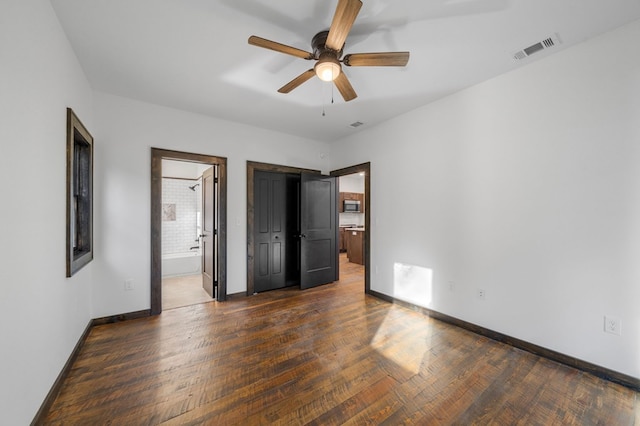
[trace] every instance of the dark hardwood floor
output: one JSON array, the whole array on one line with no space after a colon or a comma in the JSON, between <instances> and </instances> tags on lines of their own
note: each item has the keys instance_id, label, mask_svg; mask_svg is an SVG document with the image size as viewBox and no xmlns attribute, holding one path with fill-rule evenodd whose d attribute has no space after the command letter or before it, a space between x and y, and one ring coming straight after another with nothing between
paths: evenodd
<instances>
[{"instance_id":1,"label":"dark hardwood floor","mask_svg":"<svg viewBox=\"0 0 640 426\"><path fill-rule=\"evenodd\" d=\"M174 425L207 424L215 425L304 424L329 425L356 424L388 424L603 425L640 425L640 400L638 392L444 323L408 309L364 295L360 265L342 263L342 281L308 290L290 289L272 291L254 296L173 309L159 316L94 327L46 419L46 424L83 425Z\"/></svg>"}]
</instances>

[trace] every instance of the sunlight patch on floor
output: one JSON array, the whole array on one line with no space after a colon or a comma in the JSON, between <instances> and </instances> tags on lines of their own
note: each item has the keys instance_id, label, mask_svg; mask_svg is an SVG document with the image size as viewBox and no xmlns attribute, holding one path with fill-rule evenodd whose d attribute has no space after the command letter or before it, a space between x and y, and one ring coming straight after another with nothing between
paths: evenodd
<instances>
[{"instance_id":1,"label":"sunlight patch on floor","mask_svg":"<svg viewBox=\"0 0 640 426\"><path fill-rule=\"evenodd\" d=\"M414 328L397 316L388 314L379 327L370 344L381 355L414 374L418 374L423 364L429 361L431 341L431 334L427 327Z\"/></svg>"}]
</instances>

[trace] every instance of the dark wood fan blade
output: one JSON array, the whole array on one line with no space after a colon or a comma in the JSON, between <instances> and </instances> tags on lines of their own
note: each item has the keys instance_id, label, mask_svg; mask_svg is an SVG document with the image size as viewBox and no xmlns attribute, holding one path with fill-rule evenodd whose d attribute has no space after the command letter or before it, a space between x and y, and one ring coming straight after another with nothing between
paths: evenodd
<instances>
[{"instance_id":1,"label":"dark wood fan blade","mask_svg":"<svg viewBox=\"0 0 640 426\"><path fill-rule=\"evenodd\" d=\"M410 56L410 52L385 52L381 53L360 53L344 55L343 63L348 66L406 66Z\"/></svg>"},{"instance_id":2,"label":"dark wood fan blade","mask_svg":"<svg viewBox=\"0 0 640 426\"><path fill-rule=\"evenodd\" d=\"M276 42L269 40L256 36L252 36L248 38L248 43L252 45L272 50L305 59L309 60L314 59L312 53Z\"/></svg>"},{"instance_id":3,"label":"dark wood fan blade","mask_svg":"<svg viewBox=\"0 0 640 426\"><path fill-rule=\"evenodd\" d=\"M338 76L334 81L337 88L346 102L355 99L357 95L344 72L341 72Z\"/></svg>"},{"instance_id":4,"label":"dark wood fan blade","mask_svg":"<svg viewBox=\"0 0 640 426\"><path fill-rule=\"evenodd\" d=\"M346 39L357 16L362 6L362 0L339 0L325 44L326 47L335 51L341 51Z\"/></svg>"},{"instance_id":5,"label":"dark wood fan blade","mask_svg":"<svg viewBox=\"0 0 640 426\"><path fill-rule=\"evenodd\" d=\"M287 94L311 78L315 75L314 69L309 69L286 84L278 90L278 92Z\"/></svg>"}]
</instances>

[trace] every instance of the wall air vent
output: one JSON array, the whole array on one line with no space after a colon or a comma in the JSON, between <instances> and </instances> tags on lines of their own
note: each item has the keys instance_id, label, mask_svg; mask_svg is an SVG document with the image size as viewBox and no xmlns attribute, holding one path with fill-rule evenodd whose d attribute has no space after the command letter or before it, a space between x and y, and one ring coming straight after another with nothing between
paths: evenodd
<instances>
[{"instance_id":1,"label":"wall air vent","mask_svg":"<svg viewBox=\"0 0 640 426\"><path fill-rule=\"evenodd\" d=\"M361 121L357 121L355 122L350 124L349 126L353 128L356 128L364 124L365 123L359 122Z\"/></svg>"},{"instance_id":2,"label":"wall air vent","mask_svg":"<svg viewBox=\"0 0 640 426\"><path fill-rule=\"evenodd\" d=\"M541 41L534 44L515 53L512 57L516 60L521 60L526 58L538 52L555 46L561 44L558 34L555 34Z\"/></svg>"}]
</instances>

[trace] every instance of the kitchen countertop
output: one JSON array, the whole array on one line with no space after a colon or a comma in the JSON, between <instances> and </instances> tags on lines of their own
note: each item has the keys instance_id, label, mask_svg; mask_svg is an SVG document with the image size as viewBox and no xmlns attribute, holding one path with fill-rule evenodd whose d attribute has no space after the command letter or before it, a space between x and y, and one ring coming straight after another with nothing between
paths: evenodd
<instances>
[{"instance_id":1,"label":"kitchen countertop","mask_svg":"<svg viewBox=\"0 0 640 426\"><path fill-rule=\"evenodd\" d=\"M345 229L347 231L360 231L364 232L365 230L365 228L363 227L350 227Z\"/></svg>"}]
</instances>

